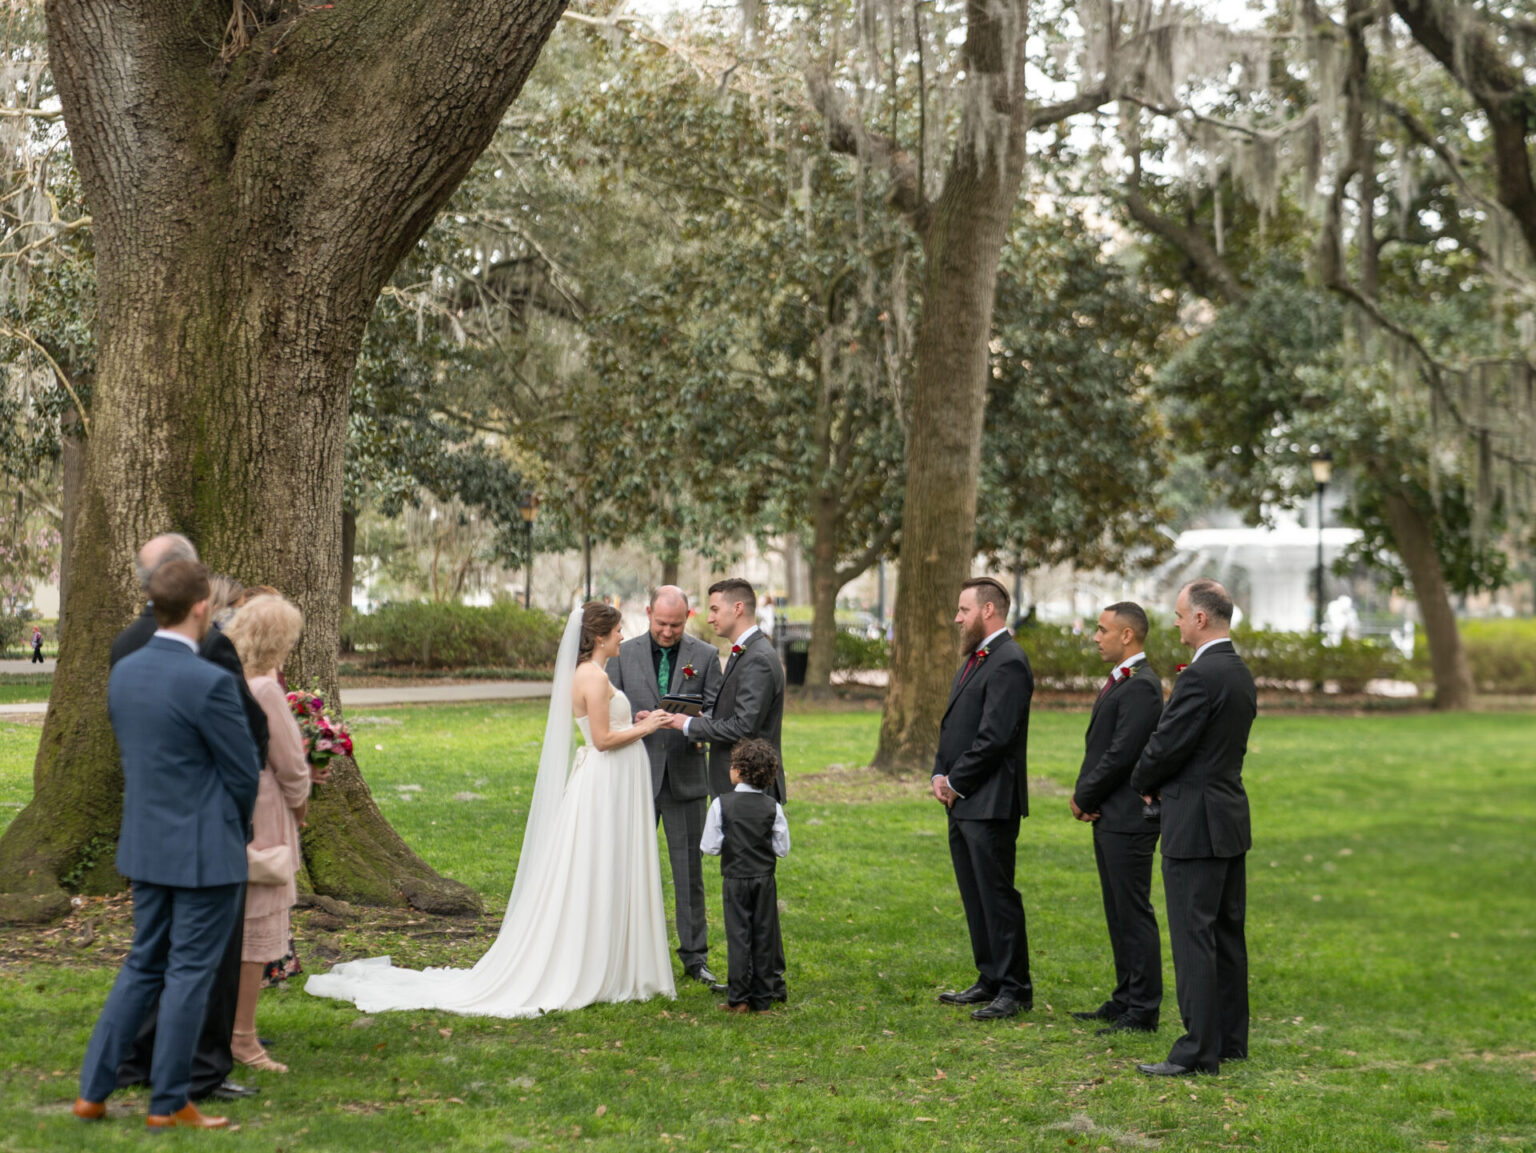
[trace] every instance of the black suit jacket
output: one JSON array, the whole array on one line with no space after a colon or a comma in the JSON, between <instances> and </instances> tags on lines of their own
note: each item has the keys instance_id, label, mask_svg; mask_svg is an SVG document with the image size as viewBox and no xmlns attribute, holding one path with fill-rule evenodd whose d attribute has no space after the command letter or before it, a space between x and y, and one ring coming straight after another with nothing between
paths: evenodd
<instances>
[{"instance_id":1,"label":"black suit jacket","mask_svg":"<svg viewBox=\"0 0 1536 1153\"><path fill-rule=\"evenodd\" d=\"M742 653L730 657L720 678L712 705L706 696L707 711L689 722L689 739L710 741L708 768L710 794L718 796L732 791L729 774L732 747L739 741L749 738L765 739L780 755L781 763L775 784L765 791L782 803L787 800L787 784L783 768L781 739L785 684L784 670L770 638L760 630L747 639Z\"/></svg>"},{"instance_id":2,"label":"black suit jacket","mask_svg":"<svg viewBox=\"0 0 1536 1153\"><path fill-rule=\"evenodd\" d=\"M1131 786L1137 793L1162 795L1162 854L1169 858L1226 858L1241 855L1251 847L1250 811L1241 778L1248 737L1257 711L1255 686L1250 672L1229 641L1215 645L1179 674L1167 705L1131 776Z\"/></svg>"},{"instance_id":3,"label":"black suit jacket","mask_svg":"<svg viewBox=\"0 0 1536 1153\"><path fill-rule=\"evenodd\" d=\"M1143 802L1140 795L1129 787L1130 776L1142 751L1156 727L1164 706L1160 678L1144 659L1131 667L1133 671L1096 700L1085 739L1085 757L1074 790L1074 799L1085 813L1098 812L1102 815L1096 825L1101 831L1127 833L1156 832L1159 823L1142 818Z\"/></svg>"},{"instance_id":4,"label":"black suit jacket","mask_svg":"<svg viewBox=\"0 0 1536 1153\"><path fill-rule=\"evenodd\" d=\"M247 687L244 671L233 643L218 628L211 628L200 649L200 656L233 673L247 721L258 748L261 768L266 766L269 739L269 728L265 713ZM110 650L109 667L114 666L123 658L146 645L158 629L151 605L146 605L141 614L115 638Z\"/></svg>"},{"instance_id":5,"label":"black suit jacket","mask_svg":"<svg viewBox=\"0 0 1536 1153\"><path fill-rule=\"evenodd\" d=\"M962 796L950 808L956 819L985 820L1027 816L1027 742L1030 703L1035 682L1024 650L1006 633L992 642L988 656L965 678L963 668L957 673L941 728L933 775L947 775L952 788Z\"/></svg>"}]
</instances>

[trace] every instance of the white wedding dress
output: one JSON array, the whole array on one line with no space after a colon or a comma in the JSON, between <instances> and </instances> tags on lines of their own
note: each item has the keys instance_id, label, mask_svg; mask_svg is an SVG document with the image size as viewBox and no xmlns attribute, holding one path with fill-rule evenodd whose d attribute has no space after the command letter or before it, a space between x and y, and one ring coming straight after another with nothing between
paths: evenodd
<instances>
[{"instance_id":1,"label":"white wedding dress","mask_svg":"<svg viewBox=\"0 0 1536 1153\"><path fill-rule=\"evenodd\" d=\"M472 969L401 969L384 956L340 964L307 980L308 993L350 1001L364 1011L427 1009L515 1019L602 1002L635 1001L676 993L666 930L648 757L640 740L607 752L593 748L589 718L576 719L585 743L569 758L571 716L570 685L581 610L577 610L567 628L556 673L545 745L511 898L496 942ZM610 728L618 732L633 725L629 698L615 690L610 702Z\"/></svg>"}]
</instances>

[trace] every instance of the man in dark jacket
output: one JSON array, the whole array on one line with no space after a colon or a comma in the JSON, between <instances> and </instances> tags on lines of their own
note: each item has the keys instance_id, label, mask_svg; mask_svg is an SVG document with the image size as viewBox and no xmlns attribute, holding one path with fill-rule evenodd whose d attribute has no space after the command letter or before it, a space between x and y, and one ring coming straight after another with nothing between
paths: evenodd
<instances>
[{"instance_id":1,"label":"man in dark jacket","mask_svg":"<svg viewBox=\"0 0 1536 1153\"><path fill-rule=\"evenodd\" d=\"M932 782L933 796L948 807L949 846L966 915L978 978L970 988L940 995L945 1004L977 1005L971 1016L979 1021L1006 1018L1033 1008L1024 907L1015 883L1016 843L1021 820L1028 812L1026 768L1029 709L1034 683L1027 657L1005 628L1010 598L999 582L983 577L963 584L956 618L966 659L955 679L941 728Z\"/></svg>"},{"instance_id":2,"label":"man in dark jacket","mask_svg":"<svg viewBox=\"0 0 1536 1153\"><path fill-rule=\"evenodd\" d=\"M243 940L243 885L240 899L241 915L236 917L208 999L203 1031L197 1042L191 1073L191 1096L194 1101L209 1098L231 1100L253 1095L257 1090L227 1080L234 1064L230 1046L234 1025ZM210 628L199 647L200 656L232 672L244 713L258 749L258 764L265 765L269 733L265 713L249 692L233 644L216 629ZM141 547L135 559L136 574L147 599L150 578L161 566L173 560L198 560L196 548L186 536L173 533L158 535ZM149 1081L158 1017L154 1010L146 1016L130 1053L119 1070L119 1088ZM153 603L147 603L141 614L114 639L109 656L113 668L125 657L143 648L157 631Z\"/></svg>"},{"instance_id":3,"label":"man in dark jacket","mask_svg":"<svg viewBox=\"0 0 1536 1153\"><path fill-rule=\"evenodd\" d=\"M1094 850L1116 975L1115 991L1095 1010L1073 1012L1078 1019L1107 1021L1100 1035L1126 1031L1152 1032L1157 1029L1162 995L1161 948L1157 919L1150 901L1152 863L1158 837L1157 817L1144 815L1143 799L1129 786L1130 775L1161 715L1163 704L1161 681L1147 662L1144 646L1149 624L1145 611L1134 602L1119 602L1102 611L1094 636L1100 655L1113 667L1094 704L1085 742L1085 756L1070 804L1074 817L1092 824Z\"/></svg>"},{"instance_id":4,"label":"man in dark jacket","mask_svg":"<svg viewBox=\"0 0 1536 1153\"><path fill-rule=\"evenodd\" d=\"M1247 1058L1249 1014L1245 933L1246 853L1251 846L1250 814L1241 776L1248 738L1257 709L1254 680L1233 646L1229 633L1234 604L1225 589L1215 581L1199 580L1187 585L1179 594L1175 616L1182 642L1195 650L1188 666L1179 674L1165 710L1132 775L1131 785L1149 805L1160 795L1163 873L1179 1009L1186 1031L1163 1062L1137 1066L1146 1075L1169 1076L1219 1072L1220 1061Z\"/></svg>"}]
</instances>

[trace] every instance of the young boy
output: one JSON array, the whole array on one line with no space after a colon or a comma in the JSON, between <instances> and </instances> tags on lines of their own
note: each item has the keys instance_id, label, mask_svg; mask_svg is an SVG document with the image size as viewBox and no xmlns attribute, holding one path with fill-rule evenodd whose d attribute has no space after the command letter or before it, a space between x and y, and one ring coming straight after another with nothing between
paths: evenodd
<instances>
[{"instance_id":1,"label":"young boy","mask_svg":"<svg viewBox=\"0 0 1536 1153\"><path fill-rule=\"evenodd\" d=\"M790 848L789 830L782 806L764 792L776 779L780 762L773 748L765 741L748 738L733 747L730 775L734 790L715 799L708 810L700 851L721 857L724 914L728 949L727 1003L720 1009L738 1013L768 1011L774 1001L786 1001L785 962L778 916L775 874L776 858L786 856Z\"/></svg>"}]
</instances>

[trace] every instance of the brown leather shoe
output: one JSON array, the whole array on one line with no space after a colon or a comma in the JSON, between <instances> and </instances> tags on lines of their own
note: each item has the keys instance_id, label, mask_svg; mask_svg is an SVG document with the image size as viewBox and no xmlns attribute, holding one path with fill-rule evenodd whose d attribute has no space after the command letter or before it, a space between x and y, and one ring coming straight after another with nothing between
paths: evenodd
<instances>
[{"instance_id":1,"label":"brown leather shoe","mask_svg":"<svg viewBox=\"0 0 1536 1153\"><path fill-rule=\"evenodd\" d=\"M749 1006L744 1003L735 1004L727 1003L718 1006L719 1010L732 1013L744 1014L750 1011Z\"/></svg>"},{"instance_id":2,"label":"brown leather shoe","mask_svg":"<svg viewBox=\"0 0 1536 1153\"><path fill-rule=\"evenodd\" d=\"M106 1106L104 1102L91 1102L77 1097L73 1107L74 1115L84 1120L102 1120L106 1114Z\"/></svg>"},{"instance_id":3,"label":"brown leather shoe","mask_svg":"<svg viewBox=\"0 0 1536 1153\"><path fill-rule=\"evenodd\" d=\"M189 1101L183 1108L170 1115L148 1115L146 1125L151 1128L162 1128L183 1127L199 1129L218 1129L228 1127L230 1121L225 1117L205 1116Z\"/></svg>"}]
</instances>

